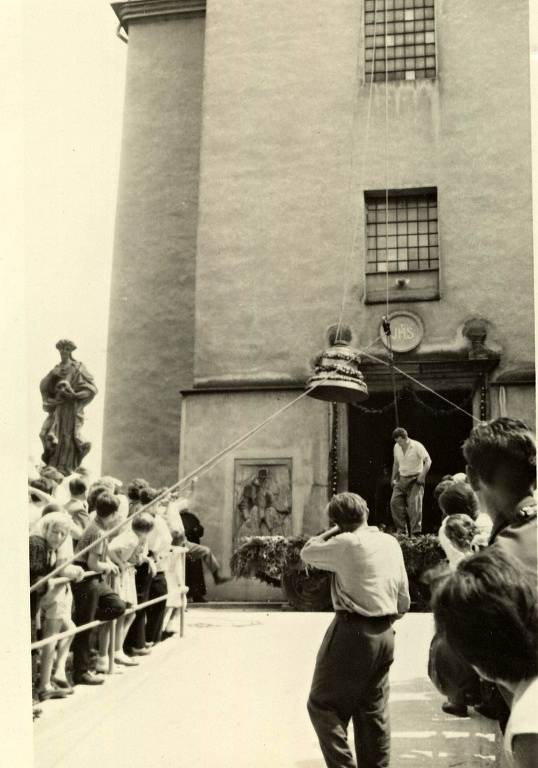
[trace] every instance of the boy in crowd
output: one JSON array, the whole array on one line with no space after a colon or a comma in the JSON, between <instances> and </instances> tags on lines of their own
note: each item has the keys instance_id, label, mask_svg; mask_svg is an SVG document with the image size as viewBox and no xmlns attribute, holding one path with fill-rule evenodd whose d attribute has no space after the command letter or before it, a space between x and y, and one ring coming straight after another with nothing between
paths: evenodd
<instances>
[{"instance_id":1,"label":"boy in crowd","mask_svg":"<svg viewBox=\"0 0 538 768\"><path fill-rule=\"evenodd\" d=\"M475 426L462 448L467 464L467 475L483 509L490 515L493 525L489 546L507 555L509 559L519 561L519 567L535 584L537 577L537 504L533 494L536 487L536 447L535 436L523 421L507 417L503 417Z\"/></svg>"},{"instance_id":2,"label":"boy in crowd","mask_svg":"<svg viewBox=\"0 0 538 768\"><path fill-rule=\"evenodd\" d=\"M119 574L119 568L108 558L108 539L103 539L87 552L82 552L86 547L98 541L104 533L112 529L117 523L118 499L110 493L102 492L97 498L95 504L96 517L87 527L79 540L76 550L79 554L74 563L81 566L86 570L95 571L97 575L88 578L73 586L75 624L79 626L95 620L108 620L117 618L125 612L125 604L106 582L106 576ZM73 650L74 684L96 685L103 683L104 679L95 675L90 669L90 631L85 631L76 635L72 646Z\"/></svg>"},{"instance_id":3,"label":"boy in crowd","mask_svg":"<svg viewBox=\"0 0 538 768\"><path fill-rule=\"evenodd\" d=\"M475 426L463 446L463 453L467 464L466 473L473 489L478 496L480 508L486 511L492 522L488 551L508 559L522 576L528 579L536 594L537 572L537 517L536 500L533 495L536 487L536 443L534 434L523 421L507 417L500 417L487 422L482 422ZM506 726L513 694L499 683L499 693L492 694L490 704L480 710L485 715L497 718L503 733Z\"/></svg>"},{"instance_id":4,"label":"boy in crowd","mask_svg":"<svg viewBox=\"0 0 538 768\"><path fill-rule=\"evenodd\" d=\"M88 509L87 496L87 486L85 481L78 477L75 477L69 481L70 500L63 506L70 515L77 526L84 530L88 527L90 520ZM74 544L78 543L77 539L73 537Z\"/></svg>"}]
</instances>

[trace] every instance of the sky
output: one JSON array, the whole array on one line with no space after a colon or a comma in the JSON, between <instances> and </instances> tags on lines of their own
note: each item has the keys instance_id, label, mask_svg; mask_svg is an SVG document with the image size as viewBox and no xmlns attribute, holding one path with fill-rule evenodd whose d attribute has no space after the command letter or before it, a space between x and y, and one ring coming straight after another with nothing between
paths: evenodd
<instances>
[{"instance_id":1,"label":"sky","mask_svg":"<svg viewBox=\"0 0 538 768\"><path fill-rule=\"evenodd\" d=\"M23 69L24 73L24 243L26 266L28 452L38 460L42 449L38 436L43 417L38 381L60 360L55 345L60 338L71 338L77 345L76 358L82 360L94 377L100 393L87 408L84 434L94 445L85 463L99 473L106 362L107 321L120 146L127 45L116 36L117 18L107 1L76 2L31 0L24 5Z\"/></svg>"}]
</instances>

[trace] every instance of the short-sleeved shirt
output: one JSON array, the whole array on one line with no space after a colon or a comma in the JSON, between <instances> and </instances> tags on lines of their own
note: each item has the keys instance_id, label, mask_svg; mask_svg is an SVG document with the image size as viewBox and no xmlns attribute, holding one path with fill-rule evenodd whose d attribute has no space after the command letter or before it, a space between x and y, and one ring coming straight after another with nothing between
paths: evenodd
<instances>
[{"instance_id":1,"label":"short-sleeved shirt","mask_svg":"<svg viewBox=\"0 0 538 768\"><path fill-rule=\"evenodd\" d=\"M139 545L139 540L135 532L127 528L112 540L109 545L109 551L115 553L122 562L136 564L140 555L147 554L148 549L147 544L143 545Z\"/></svg>"},{"instance_id":2,"label":"short-sleeved shirt","mask_svg":"<svg viewBox=\"0 0 538 768\"><path fill-rule=\"evenodd\" d=\"M404 477L418 475L423 469L424 460L430 459L428 452L420 442L409 438L409 443L405 453L403 451L400 445L396 443L394 447L394 458L398 465L399 476Z\"/></svg>"},{"instance_id":3,"label":"short-sleeved shirt","mask_svg":"<svg viewBox=\"0 0 538 768\"><path fill-rule=\"evenodd\" d=\"M101 537L105 531L100 527L95 519L94 519L85 530L76 547L76 563L88 568L88 558L91 552L95 553L100 560L105 561L108 555L108 540L106 539L101 542L92 549L87 552L81 554L77 554Z\"/></svg>"},{"instance_id":4,"label":"short-sleeved shirt","mask_svg":"<svg viewBox=\"0 0 538 768\"><path fill-rule=\"evenodd\" d=\"M383 616L390 616L406 612L410 605L407 574L405 569L401 547L395 537L380 531L377 527L364 525L353 532L343 532L327 540L315 537L307 542L301 552L301 558L306 564L334 573L331 590L334 609L351 612L370 617Z\"/></svg>"}]
</instances>

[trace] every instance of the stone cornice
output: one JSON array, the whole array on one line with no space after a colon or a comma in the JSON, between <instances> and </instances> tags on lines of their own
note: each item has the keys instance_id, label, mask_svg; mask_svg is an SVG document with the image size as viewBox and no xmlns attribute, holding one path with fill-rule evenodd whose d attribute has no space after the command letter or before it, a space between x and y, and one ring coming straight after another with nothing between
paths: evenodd
<instances>
[{"instance_id":1,"label":"stone cornice","mask_svg":"<svg viewBox=\"0 0 538 768\"><path fill-rule=\"evenodd\" d=\"M120 22L120 26L127 32L129 23L135 21L162 19L175 16L188 15L201 15L205 14L206 6L206 0L128 0L120 2L112 2L111 5Z\"/></svg>"}]
</instances>

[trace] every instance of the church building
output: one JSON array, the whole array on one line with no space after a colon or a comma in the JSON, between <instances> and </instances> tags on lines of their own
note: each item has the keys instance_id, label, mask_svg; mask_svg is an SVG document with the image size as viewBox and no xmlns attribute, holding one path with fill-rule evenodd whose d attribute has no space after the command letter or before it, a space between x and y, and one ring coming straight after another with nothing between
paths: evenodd
<instances>
[{"instance_id":1,"label":"church building","mask_svg":"<svg viewBox=\"0 0 538 768\"><path fill-rule=\"evenodd\" d=\"M397 422L427 447L432 459L424 509L426 531L438 522L427 517L432 488L443 475L464 470L460 447L475 419L507 414L535 424L529 29L529 4L503 0L132 0L112 3L128 56L109 331L103 469L125 480L142 475L156 486L173 484L302 394L313 362L338 327L360 355L369 398L359 403L338 405L305 396L200 477L195 505L205 527L204 540L226 566L241 535L312 533L323 527L323 510L332 491L350 489L367 498L373 522L383 522L392 456L391 434ZM217 589L225 599L264 599L276 593L256 582L236 581ZM391 339L383 331L383 319L390 321Z\"/></svg>"}]
</instances>

